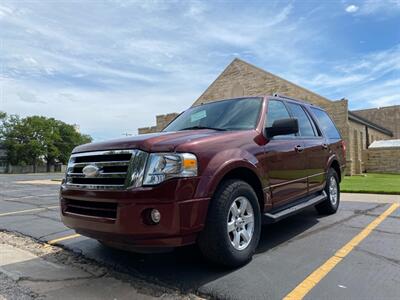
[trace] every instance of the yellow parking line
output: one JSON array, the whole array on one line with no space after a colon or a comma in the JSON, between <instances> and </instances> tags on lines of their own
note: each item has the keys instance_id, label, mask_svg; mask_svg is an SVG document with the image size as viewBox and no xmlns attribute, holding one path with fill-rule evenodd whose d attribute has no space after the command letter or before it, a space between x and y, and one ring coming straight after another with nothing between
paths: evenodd
<instances>
[{"instance_id":1,"label":"yellow parking line","mask_svg":"<svg viewBox=\"0 0 400 300\"><path fill-rule=\"evenodd\" d=\"M54 206L39 208L31 209L18 211L3 213L0 214L0 217L5 216L13 215L17 214L33 212L38 211L43 211L54 208L58 208L60 206L56 205L58 206Z\"/></svg>"},{"instance_id":2,"label":"yellow parking line","mask_svg":"<svg viewBox=\"0 0 400 300\"><path fill-rule=\"evenodd\" d=\"M383 221L393 212L397 209L400 205L399 203L393 203L389 208L373 221L351 240L339 250L330 258L323 264L314 271L306 278L294 289L287 295L283 298L284 300L295 299L302 299L340 262L362 241Z\"/></svg>"},{"instance_id":3,"label":"yellow parking line","mask_svg":"<svg viewBox=\"0 0 400 300\"><path fill-rule=\"evenodd\" d=\"M76 238L82 236L79 234L74 234L66 236L51 240L46 243L49 245L53 245L59 242L70 239Z\"/></svg>"}]
</instances>

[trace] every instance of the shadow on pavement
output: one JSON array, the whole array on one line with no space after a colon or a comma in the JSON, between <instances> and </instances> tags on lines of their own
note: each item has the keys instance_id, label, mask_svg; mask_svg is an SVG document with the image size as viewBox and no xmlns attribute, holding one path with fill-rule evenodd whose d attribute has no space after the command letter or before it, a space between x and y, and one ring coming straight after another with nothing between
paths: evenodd
<instances>
[{"instance_id":1,"label":"shadow on pavement","mask_svg":"<svg viewBox=\"0 0 400 300\"><path fill-rule=\"evenodd\" d=\"M196 246L190 246L178 248L171 252L159 254L143 254L131 253L106 247L93 240L84 242L92 244L83 251L85 255L113 266L119 271L125 272L134 276L172 287L178 288L186 292L194 291L205 284L216 280L228 274L237 270L222 268L207 262L202 256L200 252ZM294 238L318 223L317 215L314 209L311 209L275 224L267 225L263 226L260 242L255 255L261 254L266 255L270 251L282 244Z\"/></svg>"}]
</instances>

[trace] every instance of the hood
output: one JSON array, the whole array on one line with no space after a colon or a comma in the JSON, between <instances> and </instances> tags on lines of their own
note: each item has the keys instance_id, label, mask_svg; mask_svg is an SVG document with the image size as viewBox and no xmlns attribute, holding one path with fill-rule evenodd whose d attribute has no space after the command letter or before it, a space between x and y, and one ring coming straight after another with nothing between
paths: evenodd
<instances>
[{"instance_id":1,"label":"hood","mask_svg":"<svg viewBox=\"0 0 400 300\"><path fill-rule=\"evenodd\" d=\"M176 147L184 144L203 140L220 135L225 135L230 133L211 130L184 130L186 131L170 132L163 132L147 134L136 136L100 142L86 144L76 147L73 151L73 153L94 151L110 150L133 149L140 149L149 152L161 152L174 151Z\"/></svg>"}]
</instances>

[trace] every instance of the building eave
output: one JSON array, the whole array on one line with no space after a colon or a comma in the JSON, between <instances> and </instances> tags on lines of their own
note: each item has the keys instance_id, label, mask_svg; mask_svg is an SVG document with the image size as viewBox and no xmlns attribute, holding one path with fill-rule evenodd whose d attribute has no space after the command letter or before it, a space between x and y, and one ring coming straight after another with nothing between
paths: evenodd
<instances>
[{"instance_id":1,"label":"building eave","mask_svg":"<svg viewBox=\"0 0 400 300\"><path fill-rule=\"evenodd\" d=\"M349 120L356 122L360 124L365 125L378 131L387 135L391 137L393 137L393 132L387 129L368 120L362 117L361 117L350 111L349 110L348 115Z\"/></svg>"}]
</instances>

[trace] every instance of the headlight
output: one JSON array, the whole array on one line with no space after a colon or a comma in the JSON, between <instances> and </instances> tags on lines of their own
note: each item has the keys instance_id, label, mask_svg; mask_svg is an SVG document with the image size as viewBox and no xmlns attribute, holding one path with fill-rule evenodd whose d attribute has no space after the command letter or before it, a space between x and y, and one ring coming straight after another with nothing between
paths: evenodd
<instances>
[{"instance_id":1,"label":"headlight","mask_svg":"<svg viewBox=\"0 0 400 300\"><path fill-rule=\"evenodd\" d=\"M195 155L190 153L151 153L148 160L143 182L143 185L155 185L160 183L170 178L179 177L188 177L197 176L197 159Z\"/></svg>"}]
</instances>

